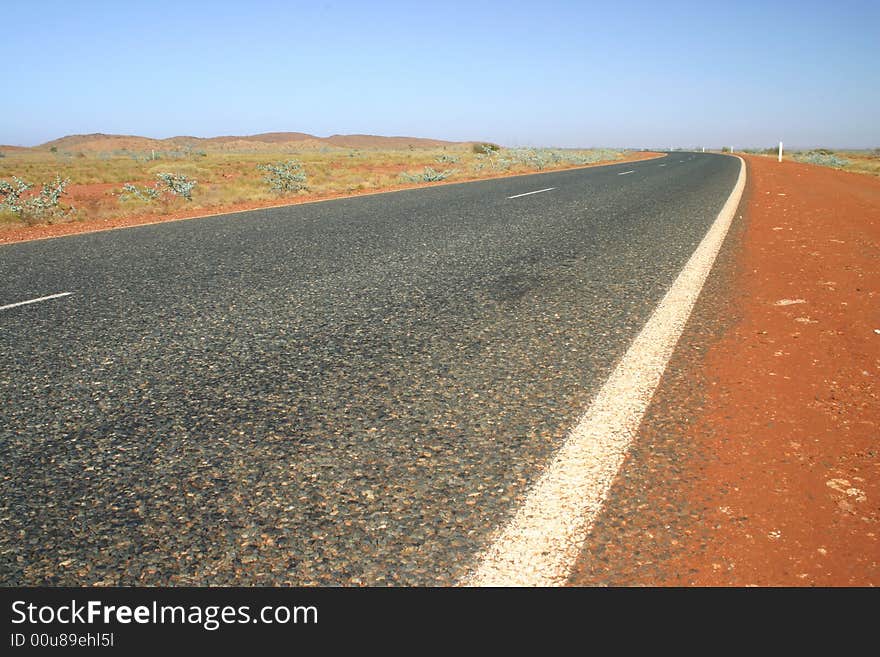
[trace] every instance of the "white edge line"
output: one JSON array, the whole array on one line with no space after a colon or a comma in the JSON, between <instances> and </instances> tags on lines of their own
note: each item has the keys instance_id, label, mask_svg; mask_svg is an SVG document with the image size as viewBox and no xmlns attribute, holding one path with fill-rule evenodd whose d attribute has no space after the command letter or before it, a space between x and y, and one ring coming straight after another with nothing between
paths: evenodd
<instances>
[{"instance_id":1,"label":"white edge line","mask_svg":"<svg viewBox=\"0 0 880 657\"><path fill-rule=\"evenodd\" d=\"M634 172L634 170L630 170L630 171L623 172L616 174L619 175L626 175Z\"/></svg>"},{"instance_id":2,"label":"white edge line","mask_svg":"<svg viewBox=\"0 0 880 657\"><path fill-rule=\"evenodd\" d=\"M512 196L506 197L509 199L513 199L534 194L550 191L556 189L555 187L550 187L552 188L548 188L529 192Z\"/></svg>"},{"instance_id":3,"label":"white edge line","mask_svg":"<svg viewBox=\"0 0 880 657\"><path fill-rule=\"evenodd\" d=\"M507 525L499 529L486 551L481 554L474 569L458 583L464 586L560 586L566 583L585 539L600 511L685 325L729 229L745 187L746 168L742 158L740 162L740 172L733 190L707 233L608 379Z\"/></svg>"},{"instance_id":4,"label":"white edge line","mask_svg":"<svg viewBox=\"0 0 880 657\"><path fill-rule=\"evenodd\" d=\"M0 307L0 311L31 304L49 300L68 296L74 294L71 292L63 292L65 293L60 293L42 297L1 306Z\"/></svg>"}]
</instances>

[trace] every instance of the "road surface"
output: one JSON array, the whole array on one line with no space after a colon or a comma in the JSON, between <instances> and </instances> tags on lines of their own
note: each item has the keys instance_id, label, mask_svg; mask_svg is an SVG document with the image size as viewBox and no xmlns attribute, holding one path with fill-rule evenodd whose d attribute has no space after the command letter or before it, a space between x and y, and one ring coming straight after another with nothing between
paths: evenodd
<instances>
[{"instance_id":1,"label":"road surface","mask_svg":"<svg viewBox=\"0 0 880 657\"><path fill-rule=\"evenodd\" d=\"M2 452L0 578L4 584L448 585L457 582L520 501L659 301L724 204L740 172L737 159L710 154L673 153L662 159L421 189L0 246L0 448Z\"/></svg>"}]
</instances>

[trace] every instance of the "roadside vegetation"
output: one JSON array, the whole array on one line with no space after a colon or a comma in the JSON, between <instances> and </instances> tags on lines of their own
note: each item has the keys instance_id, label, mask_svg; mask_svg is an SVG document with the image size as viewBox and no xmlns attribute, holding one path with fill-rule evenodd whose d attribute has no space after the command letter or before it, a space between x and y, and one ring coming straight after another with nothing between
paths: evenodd
<instances>
[{"instance_id":1,"label":"roadside vegetation","mask_svg":"<svg viewBox=\"0 0 880 657\"><path fill-rule=\"evenodd\" d=\"M10 180L0 180L0 212L12 216L19 221L30 225L40 223L54 223L70 219L75 216L75 209L62 204L61 200L69 181L56 174L53 180L41 184L38 191L34 189L35 185L16 176L12 176Z\"/></svg>"},{"instance_id":2,"label":"roadside vegetation","mask_svg":"<svg viewBox=\"0 0 880 657\"><path fill-rule=\"evenodd\" d=\"M783 157L800 162L872 175L880 175L880 148L844 151L821 148L807 150L795 151L786 151ZM778 153L777 146L765 149L747 149L743 152L754 154L776 157Z\"/></svg>"},{"instance_id":3,"label":"roadside vegetation","mask_svg":"<svg viewBox=\"0 0 880 657\"><path fill-rule=\"evenodd\" d=\"M239 152L185 149L170 151L61 152L57 148L8 151L0 159L0 225L11 226L79 220L100 220L141 215L158 215L195 211L220 211L226 208L277 204L280 200L315 199L400 188L408 186L550 170L623 159L624 151L603 149L573 150L563 149L503 148L487 142L440 148L377 150L328 147L303 151Z\"/></svg>"}]
</instances>

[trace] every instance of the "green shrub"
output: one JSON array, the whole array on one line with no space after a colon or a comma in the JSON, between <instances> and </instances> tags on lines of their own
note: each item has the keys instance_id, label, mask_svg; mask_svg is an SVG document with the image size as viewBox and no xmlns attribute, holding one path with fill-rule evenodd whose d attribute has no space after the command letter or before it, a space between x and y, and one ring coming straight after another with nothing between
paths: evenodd
<instances>
[{"instance_id":1,"label":"green shrub","mask_svg":"<svg viewBox=\"0 0 880 657\"><path fill-rule=\"evenodd\" d=\"M454 164L459 162L460 158L458 155L443 153L436 158L436 162L440 164Z\"/></svg>"},{"instance_id":2,"label":"green shrub","mask_svg":"<svg viewBox=\"0 0 880 657\"><path fill-rule=\"evenodd\" d=\"M485 142L482 142L473 144L472 149L473 153L487 155L500 150L500 146L496 144Z\"/></svg>"},{"instance_id":3,"label":"green shrub","mask_svg":"<svg viewBox=\"0 0 880 657\"><path fill-rule=\"evenodd\" d=\"M414 173L404 172L400 174L400 179L406 182L416 183L425 182L434 182L441 181L456 173L458 170L452 169L441 171L437 171L430 167L425 167L424 171L420 173Z\"/></svg>"},{"instance_id":4,"label":"green shrub","mask_svg":"<svg viewBox=\"0 0 880 657\"><path fill-rule=\"evenodd\" d=\"M621 156L620 152L608 149L597 149L585 150L520 148L499 150L477 155L474 170L478 172L487 169L499 172L506 171L516 166L528 169L542 170L547 167L561 164L579 166L617 159Z\"/></svg>"},{"instance_id":5,"label":"green shrub","mask_svg":"<svg viewBox=\"0 0 880 657\"><path fill-rule=\"evenodd\" d=\"M850 160L835 155L830 151L826 149L817 149L802 153L798 153L793 157L798 161L821 166L825 166L835 168L840 168L849 164Z\"/></svg>"},{"instance_id":6,"label":"green shrub","mask_svg":"<svg viewBox=\"0 0 880 657\"><path fill-rule=\"evenodd\" d=\"M120 196L120 200L126 201L135 200L146 202L151 202L157 200L161 195L160 191L155 187L147 187L139 188L132 184L126 183L123 187Z\"/></svg>"},{"instance_id":7,"label":"green shrub","mask_svg":"<svg viewBox=\"0 0 880 657\"><path fill-rule=\"evenodd\" d=\"M23 207L21 198L33 185L13 175L11 184L8 180L0 180L0 205L16 213L21 213Z\"/></svg>"},{"instance_id":8,"label":"green shrub","mask_svg":"<svg viewBox=\"0 0 880 657\"><path fill-rule=\"evenodd\" d=\"M275 192L279 194L295 193L301 190L306 189L307 177L301 164L293 159L286 162L280 162L273 164L261 164L257 165L257 169L267 172L263 179L270 187Z\"/></svg>"},{"instance_id":9,"label":"green shrub","mask_svg":"<svg viewBox=\"0 0 880 657\"><path fill-rule=\"evenodd\" d=\"M198 184L196 180L188 178L185 174L161 172L156 174L160 184L165 186L170 193L184 198L190 202L192 199L192 190Z\"/></svg>"},{"instance_id":10,"label":"green shrub","mask_svg":"<svg viewBox=\"0 0 880 657\"><path fill-rule=\"evenodd\" d=\"M29 224L44 222L51 223L69 218L74 212L73 207L65 207L60 203L60 199L70 181L57 175L51 182L42 184L40 192L36 195L25 197L33 185L15 176L12 177L12 182L0 179L0 209L5 209L17 215L19 219Z\"/></svg>"}]
</instances>

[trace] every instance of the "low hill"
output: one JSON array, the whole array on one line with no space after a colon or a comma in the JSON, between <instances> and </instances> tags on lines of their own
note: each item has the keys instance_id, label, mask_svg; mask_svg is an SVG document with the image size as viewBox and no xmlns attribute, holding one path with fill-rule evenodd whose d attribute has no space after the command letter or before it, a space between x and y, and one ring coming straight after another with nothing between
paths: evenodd
<instances>
[{"instance_id":1,"label":"low hill","mask_svg":"<svg viewBox=\"0 0 880 657\"><path fill-rule=\"evenodd\" d=\"M196 149L208 151L309 150L319 148L341 148L391 150L418 148L425 149L464 145L460 142L400 136L383 136L356 134L352 135L334 135L325 138L298 132L272 132L243 136L223 136L204 138L189 136L180 136L163 139L156 139L133 135L115 135L99 133L67 136L44 143L34 148L41 150L55 149L64 152L109 152L122 150L133 151Z\"/></svg>"},{"instance_id":2,"label":"low hill","mask_svg":"<svg viewBox=\"0 0 880 657\"><path fill-rule=\"evenodd\" d=\"M459 142L452 142L432 139L395 136L385 137L359 134L351 135L334 135L320 140L337 147L366 149L397 149L418 148L435 148L459 144Z\"/></svg>"}]
</instances>

